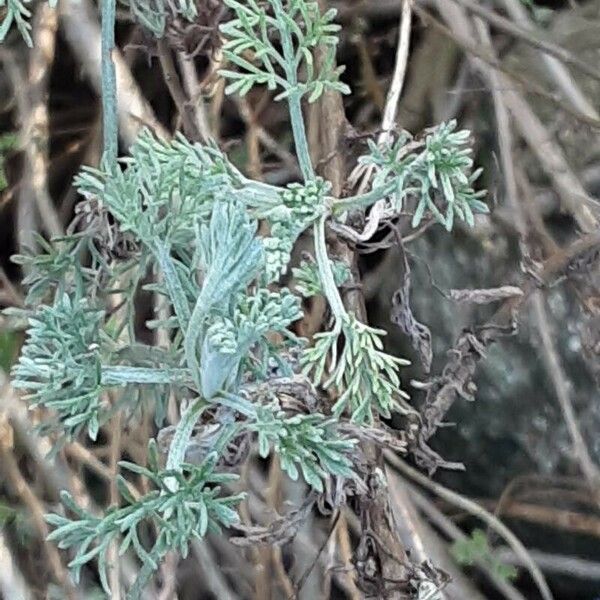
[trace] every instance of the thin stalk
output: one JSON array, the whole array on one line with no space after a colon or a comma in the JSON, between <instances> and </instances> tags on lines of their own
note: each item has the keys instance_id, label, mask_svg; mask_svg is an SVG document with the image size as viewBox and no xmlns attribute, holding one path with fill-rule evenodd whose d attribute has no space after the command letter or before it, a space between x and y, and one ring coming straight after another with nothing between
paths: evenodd
<instances>
[{"instance_id":1,"label":"thin stalk","mask_svg":"<svg viewBox=\"0 0 600 600\"><path fill-rule=\"evenodd\" d=\"M288 104L295 146L299 164L303 177L307 181L314 179L315 175L310 156L304 120L302 113L301 102L301 94L293 91L288 98Z\"/></svg>"},{"instance_id":2,"label":"thin stalk","mask_svg":"<svg viewBox=\"0 0 600 600\"><path fill-rule=\"evenodd\" d=\"M184 350L186 361L199 390L202 390L201 375L201 369L198 357L198 341L204 324L204 320L208 312L214 303L213 299L208 296L206 282L200 293L190 317L184 339Z\"/></svg>"},{"instance_id":3,"label":"thin stalk","mask_svg":"<svg viewBox=\"0 0 600 600\"><path fill-rule=\"evenodd\" d=\"M276 207L280 205L281 201L281 188L260 182L247 179L243 179L243 186L244 194L247 199L247 205L252 208L257 208L259 213L265 207Z\"/></svg>"},{"instance_id":4,"label":"thin stalk","mask_svg":"<svg viewBox=\"0 0 600 600\"><path fill-rule=\"evenodd\" d=\"M169 295L182 330L186 328L191 316L191 311L172 258L168 246L163 243L158 243L154 249L154 254L160 266Z\"/></svg>"},{"instance_id":5,"label":"thin stalk","mask_svg":"<svg viewBox=\"0 0 600 600\"><path fill-rule=\"evenodd\" d=\"M102 89L103 135L103 142L104 158L109 165L114 165L118 155L118 134L117 101L116 70L112 57L112 53L115 47L115 38L114 34L116 13L116 0L102 0L101 13L101 55Z\"/></svg>"},{"instance_id":6,"label":"thin stalk","mask_svg":"<svg viewBox=\"0 0 600 600\"><path fill-rule=\"evenodd\" d=\"M129 384L172 385L193 385L193 381L189 369L183 368L154 368L123 366L108 366L102 367L101 378L101 384L107 386L113 386Z\"/></svg>"},{"instance_id":7,"label":"thin stalk","mask_svg":"<svg viewBox=\"0 0 600 600\"><path fill-rule=\"evenodd\" d=\"M396 186L396 182L390 182L389 184L378 187L366 193L338 200L333 203L332 210L333 214L340 214L349 210L361 208L365 208L386 197L393 193Z\"/></svg>"},{"instance_id":8,"label":"thin stalk","mask_svg":"<svg viewBox=\"0 0 600 600\"><path fill-rule=\"evenodd\" d=\"M180 471L182 463L185 461L185 455L194 428L202 413L209 404L203 399L198 397L183 413L175 431L173 438L170 445L166 463L166 469L171 470Z\"/></svg>"},{"instance_id":9,"label":"thin stalk","mask_svg":"<svg viewBox=\"0 0 600 600\"><path fill-rule=\"evenodd\" d=\"M296 90L298 84L296 58L293 42L292 34L289 28L281 0L272 0L276 19L281 36L281 43L285 65L287 83L289 87L289 94L287 98L296 152L303 177L306 182L314 179L315 175L310 155L301 104L302 94Z\"/></svg>"},{"instance_id":10,"label":"thin stalk","mask_svg":"<svg viewBox=\"0 0 600 600\"><path fill-rule=\"evenodd\" d=\"M203 399L198 398L182 413L181 418L175 430L169 449L166 462L166 470L174 471L180 473L185 462L185 457L196 423L209 404ZM165 486L172 492L178 491L178 480L174 477L170 476L165 478ZM164 514L165 518L168 518L168 514Z\"/></svg>"},{"instance_id":11,"label":"thin stalk","mask_svg":"<svg viewBox=\"0 0 600 600\"><path fill-rule=\"evenodd\" d=\"M314 225L314 232L315 254L322 286L325 295L330 305L333 314L336 319L343 319L347 314L341 297L335 281L330 261L327 254L325 232L325 225L326 215L323 215Z\"/></svg>"}]
</instances>

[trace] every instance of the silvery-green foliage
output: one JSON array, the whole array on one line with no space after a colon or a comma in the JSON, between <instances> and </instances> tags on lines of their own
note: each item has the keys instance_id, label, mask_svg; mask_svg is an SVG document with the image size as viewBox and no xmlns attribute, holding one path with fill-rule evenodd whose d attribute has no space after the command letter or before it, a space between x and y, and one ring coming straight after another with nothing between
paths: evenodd
<instances>
[{"instance_id":1,"label":"silvery-green foliage","mask_svg":"<svg viewBox=\"0 0 600 600\"><path fill-rule=\"evenodd\" d=\"M30 3L29 0L0 0L0 13L3 13L0 25L0 43L5 39L12 25L14 24L29 47L33 44L30 32L31 28L30 20L31 16L31 12L28 7ZM49 5L54 8L59 0L48 0Z\"/></svg>"},{"instance_id":2,"label":"silvery-green foliage","mask_svg":"<svg viewBox=\"0 0 600 600\"><path fill-rule=\"evenodd\" d=\"M326 211L326 200L331 188L330 183L320 178L316 178L304 185L295 183L288 185L286 189L281 192L279 204L271 208L257 212L260 216L267 219L270 224L270 236L264 241L267 265L266 281L269 282L277 279L286 272L290 261L292 250L297 239L311 224Z\"/></svg>"},{"instance_id":3,"label":"silvery-green foliage","mask_svg":"<svg viewBox=\"0 0 600 600\"><path fill-rule=\"evenodd\" d=\"M93 278L93 272L83 268L78 259L78 254L86 246L86 240L80 236L69 237L50 243L39 235L35 237L39 250L36 254L31 251L25 254L13 256L11 260L17 264L21 265L26 274L23 280L23 284L26 288L25 304L30 307L35 306L48 299L49 294L58 291L69 292L74 289L82 292Z\"/></svg>"},{"instance_id":4,"label":"silvery-green foliage","mask_svg":"<svg viewBox=\"0 0 600 600\"><path fill-rule=\"evenodd\" d=\"M338 417L349 411L353 421L360 424L373 422L375 413L388 419L393 411L403 411L404 407L400 402L401 397L406 397L400 388L399 366L410 364L406 360L386 354L381 338L387 332L370 327L359 321L352 315L348 315L336 323L332 331L316 334L314 346L308 349L303 358L305 372L312 375L319 382L325 374L324 388L336 388L340 395L332 410L334 415ZM338 352L337 345L340 334L345 338L342 350Z\"/></svg>"},{"instance_id":5,"label":"silvery-green foliage","mask_svg":"<svg viewBox=\"0 0 600 600\"><path fill-rule=\"evenodd\" d=\"M128 5L135 20L157 37L162 37L169 19L182 18L192 23L198 14L196 4L194 0L123 0L124 4Z\"/></svg>"},{"instance_id":6,"label":"silvery-green foliage","mask_svg":"<svg viewBox=\"0 0 600 600\"><path fill-rule=\"evenodd\" d=\"M105 591L110 594L107 573L109 552L113 542L119 542L118 549L120 556L130 549L135 553L147 572L156 570L160 562L169 551L178 550L183 557L187 556L190 542L193 538L202 538L209 530L218 531L220 526L228 527L240 520L235 508L244 495L222 496L220 486L236 479L235 475L215 472L217 455L213 453L200 465L183 464L179 471L165 471L160 468L155 446L151 443L149 464L147 468L128 462L120 462L121 468L147 479L155 488L139 498L133 496L123 476L118 476L117 485L123 501L121 507L112 507L103 516L97 516L79 507L68 492L62 492L62 501L74 515L73 519L56 514L48 515L47 520L54 528L48 539L58 543L59 548L75 550L75 555L69 564L77 583L80 579L81 567L94 559L98 560L100 580ZM157 529L153 544L149 547L144 542L151 524ZM168 485L169 477L178 482L175 488Z\"/></svg>"},{"instance_id":7,"label":"silvery-green foliage","mask_svg":"<svg viewBox=\"0 0 600 600\"><path fill-rule=\"evenodd\" d=\"M302 476L313 489L323 491L330 477L353 478L354 441L341 433L340 422L349 418L359 427L406 410L398 369L407 362L384 352L383 331L371 328L346 309L338 289L349 277L349 267L330 259L325 238L327 221L351 209L387 200L386 217L398 216L407 197L416 197L415 226L428 210L450 230L455 214L471 225L473 212L485 209L472 187L475 180L465 132L455 132L455 123L444 124L417 140L406 136L381 149L373 145L364 162L375 165L376 177L371 191L359 196L334 200L329 182L315 175L308 148L300 100L314 101L327 89L348 92L335 65L336 33L335 10L321 14L315 1L303 0L225 0L234 18L222 27L227 60L239 71L225 70L229 93L245 93L255 84L265 84L286 100L303 182L278 187L247 179L217 147L192 143L179 136L167 143L144 131L119 165L105 158L100 169L85 169L76 180L81 194L135 241L135 256L116 259L112 250L90 242L91 234L74 234L44 246L44 256L17 258L28 270L29 303L49 302L29 312L30 326L23 354L14 372L16 386L29 390L34 403L54 411L65 435L73 437L86 427L92 438L109 414L102 406L102 392L111 387L117 400L110 409L132 415L149 397L175 395L182 412L162 465L151 442L148 468L128 463L121 467L148 479L152 489L140 499L132 496L124 479L118 479L124 503L97 517L79 509L68 495L63 499L76 518L51 515L48 520L55 528L50 538L77 553L71 565L77 573L86 562L97 559L105 589L108 544L121 539L121 552L134 552L144 565L131 597L138 597L143 584L169 550L186 552L190 538L203 536L212 524L230 525L236 521L235 505L241 497L221 495L220 485L232 479L218 470L220 455L237 434L254 434L262 457L275 450L290 478ZM322 293L329 305L332 329L316 335L310 348L290 330L303 313L299 297L278 283L290 266L292 249L299 236L312 227L316 260L296 268L297 291L307 296ZM267 399L251 392L276 377L298 375L309 374L315 384L336 391L337 402L322 414L302 399L284 410L276 395ZM169 348L146 347L135 338L136 290L151 271L158 277L144 288L163 297L173 315L150 320L149 327L169 330ZM187 0L143 5L135 0L131 8L155 34L162 31L167 14L193 16ZM211 419L216 412L221 415L214 444L199 467L185 464L198 419ZM317 46L326 48L325 58L317 69L312 53ZM123 310L112 310L115 294L123 299ZM257 221L264 221L268 234L259 236ZM154 412L164 414L159 401ZM83 266L84 249L90 260ZM141 534L156 530L156 537Z\"/></svg>"},{"instance_id":8,"label":"silvery-green foliage","mask_svg":"<svg viewBox=\"0 0 600 600\"><path fill-rule=\"evenodd\" d=\"M109 172L87 168L76 178L76 184L84 196L100 198L118 220L123 231L131 231L145 243L159 237L173 244L187 245L195 234L195 225L199 217L209 217L215 196L226 196L241 187L241 175L217 149L190 143L181 136L171 143L156 139L149 131L143 130L131 149L131 155L122 161L124 169L113 169Z\"/></svg>"},{"instance_id":9,"label":"silvery-green foliage","mask_svg":"<svg viewBox=\"0 0 600 600\"><path fill-rule=\"evenodd\" d=\"M281 99L294 95L302 96L307 95L309 102L315 102L326 89L349 93L349 87L339 80L342 68L334 66L339 26L333 22L336 12L333 8L322 14L317 2L304 0L270 0L266 3L261 3L257 0L225 0L225 4L234 10L236 18L221 26L221 31L227 40L223 48L225 57L239 70L223 69L220 74L231 82L226 89L226 94L246 95L254 85L265 85L271 90L280 90L275 99ZM319 45L326 49L324 64L316 70L312 51ZM274 43L274 37L280 42L280 46ZM253 59L246 58L250 54Z\"/></svg>"},{"instance_id":10,"label":"silvery-green foliage","mask_svg":"<svg viewBox=\"0 0 600 600\"><path fill-rule=\"evenodd\" d=\"M77 296L71 297L65 294L58 294L52 305L42 306L30 316L27 337L18 362L12 370L13 386L30 391L28 398L32 404L53 409L64 430L71 436L86 428L91 438L96 438L100 422L101 364L101 339L100 332L104 316L104 312L90 307L86 299Z\"/></svg>"},{"instance_id":11,"label":"silvery-green foliage","mask_svg":"<svg viewBox=\"0 0 600 600\"><path fill-rule=\"evenodd\" d=\"M416 140L405 132L383 147L379 147L373 142L369 142L370 154L361 158L361 163L377 168L373 184L377 188L386 189L397 210L402 208L407 197L416 197L416 207L412 221L412 227L417 227L428 210L436 220L451 231L456 215L470 226L474 224L474 212L487 213L489 208L481 200L486 191L474 191L473 186L481 173L480 169L473 172L472 148L468 145L470 132L465 130L456 131L457 123L453 120L426 131L424 138Z\"/></svg>"},{"instance_id":12,"label":"silvery-green foliage","mask_svg":"<svg viewBox=\"0 0 600 600\"><path fill-rule=\"evenodd\" d=\"M319 276L318 266L315 262L303 260L298 267L292 269L295 284L295 288L304 298L309 298L318 294L323 294L322 285ZM338 287L340 287L350 280L351 276L350 268L344 262L332 260L331 265L335 282Z\"/></svg>"},{"instance_id":13,"label":"silvery-green foliage","mask_svg":"<svg viewBox=\"0 0 600 600\"><path fill-rule=\"evenodd\" d=\"M195 0L122 0L124 4L128 6L135 21L141 25L157 37L162 37L165 32L167 22L180 17L192 23L198 14ZM28 46L32 47L31 28L30 18L31 20L30 0L0 0L0 13L4 13L0 25L0 43L4 40L13 25L17 28ZM48 0L48 4L53 8L57 6L58 0Z\"/></svg>"},{"instance_id":14,"label":"silvery-green foliage","mask_svg":"<svg viewBox=\"0 0 600 600\"><path fill-rule=\"evenodd\" d=\"M253 426L258 435L259 454L263 457L267 457L272 446L280 459L282 469L295 481L298 477L300 469L306 482L319 492L324 491L323 482L331 475L349 478L354 477L351 460L347 457L355 445L355 440L342 438L336 430L336 420L326 418L318 413L306 415L299 414L288 418L283 411L278 411L271 406L265 406L258 409L256 421Z\"/></svg>"}]
</instances>

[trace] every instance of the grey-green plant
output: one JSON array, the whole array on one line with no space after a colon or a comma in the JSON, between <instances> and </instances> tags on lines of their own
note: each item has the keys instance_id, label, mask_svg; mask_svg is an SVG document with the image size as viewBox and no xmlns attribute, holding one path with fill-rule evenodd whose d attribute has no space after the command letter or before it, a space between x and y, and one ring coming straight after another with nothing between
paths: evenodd
<instances>
[{"instance_id":1,"label":"grey-green plant","mask_svg":"<svg viewBox=\"0 0 600 600\"><path fill-rule=\"evenodd\" d=\"M143 568L129 597L136 597L168 551L187 552L189 541L218 526L230 527L237 520L236 505L243 496L228 465L226 449L249 437L257 442L260 455L278 454L283 469L293 480L300 476L318 494L334 479L340 484L357 478L357 440L346 432L377 425L379 419L410 410L398 370L407 362L384 351L384 331L372 328L346 307L339 288L351 278L349 267L329 257L326 234L329 223L383 200L388 218L414 209L413 225L432 217L451 230L455 215L472 225L473 213L487 210L474 186L468 133L457 131L454 121L429 130L419 140L402 133L383 148L372 144L362 162L374 165L375 178L370 192L341 199L333 197L330 182L316 175L309 151L301 102L315 102L327 91L350 93L335 62L338 27L333 9L322 14L316 2L305 0L224 0L233 17L222 26L227 94L244 94L262 84L287 104L302 181L279 187L247 178L215 144L194 144L180 135L167 142L144 130L125 157L117 161L114 71L107 62L114 39L114 5L103 2L105 155L99 168L85 168L76 180L89 220L85 229L45 244L44 255L17 257L28 269L27 309L12 314L29 321L27 339L13 375L15 385L29 392L32 403L45 411L54 438L67 441L87 433L93 440L118 412L133 420L142 412L152 412L161 431L169 396L177 401L181 414L163 454L151 440L147 465L120 463L125 473L148 480L151 492L136 498L123 475L119 476L120 503L101 515L90 514L65 493L63 514L50 515L51 539L74 554L70 564L77 578L86 562L97 561L104 589L110 594L106 575L111 545L117 542L120 552L134 552ZM136 333L136 297L141 288L159 298L164 308L146 326L166 334L167 347L141 344ZM301 296L324 295L330 312L326 330L309 341L294 335L293 326L303 315ZM305 382L314 400L289 402L275 390L266 395L255 391L273 379ZM291 270L293 247L301 234L313 234L315 256ZM160 3L139 21L157 35L161 35ZM167 5L193 19L186 1ZM280 283L292 274L299 284L289 289ZM200 445L203 451L199 460L190 450ZM129 2L137 16L142 2ZM325 50L317 62L315 49ZM209 426L213 435L201 437Z\"/></svg>"},{"instance_id":2,"label":"grey-green plant","mask_svg":"<svg viewBox=\"0 0 600 600\"><path fill-rule=\"evenodd\" d=\"M196 3L192 0L180 0L176 1L162 0L123 0L123 4L129 8L134 19L157 37L161 37L165 32L168 21L179 17L191 22L198 16ZM34 44L31 35L31 0L0 0L0 42L4 41L11 28L15 26L26 43L30 47ZM46 0L53 9L57 6L58 0Z\"/></svg>"}]
</instances>

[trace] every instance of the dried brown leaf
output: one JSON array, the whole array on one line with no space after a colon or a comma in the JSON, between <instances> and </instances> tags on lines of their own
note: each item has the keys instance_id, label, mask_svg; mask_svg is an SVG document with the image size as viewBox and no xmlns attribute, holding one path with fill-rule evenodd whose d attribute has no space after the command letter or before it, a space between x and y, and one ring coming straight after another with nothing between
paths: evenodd
<instances>
[{"instance_id":1,"label":"dried brown leaf","mask_svg":"<svg viewBox=\"0 0 600 600\"><path fill-rule=\"evenodd\" d=\"M433 355L431 341L431 333L428 327L415 319L410 303L410 293L411 287L410 268L406 254L402 245L402 241L398 234L398 245L401 251L404 265L404 270L402 286L395 292L392 298L392 304L391 321L395 324L410 338L413 348L417 351L421 365L426 373L430 372Z\"/></svg>"},{"instance_id":2,"label":"dried brown leaf","mask_svg":"<svg viewBox=\"0 0 600 600\"><path fill-rule=\"evenodd\" d=\"M514 286L507 285L502 287L481 289L452 289L449 293L451 299L458 302L462 302L480 304L487 304L503 300L509 298L523 296L524 292L521 288Z\"/></svg>"}]
</instances>

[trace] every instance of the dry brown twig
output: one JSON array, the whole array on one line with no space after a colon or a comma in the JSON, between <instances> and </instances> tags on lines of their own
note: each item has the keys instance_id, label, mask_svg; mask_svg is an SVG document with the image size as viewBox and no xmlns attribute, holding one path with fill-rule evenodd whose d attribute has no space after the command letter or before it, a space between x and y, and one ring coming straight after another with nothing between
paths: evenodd
<instances>
[{"instance_id":1,"label":"dry brown twig","mask_svg":"<svg viewBox=\"0 0 600 600\"><path fill-rule=\"evenodd\" d=\"M600 483L600 472L591 457L578 424L571 400L566 376L554 342L554 338L545 305L545 301L540 291L536 290L532 295L532 299L534 320L542 341L542 354L558 400L573 446L574 451L583 473L592 489L598 490ZM490 80L499 132L500 152L507 194L506 197L517 224L524 261L532 252L527 246L527 229L525 212L517 198L517 186L513 162L510 124L504 100L505 91L498 85L498 73L491 73ZM491 40L487 26L480 20L476 20L476 26L482 43L491 49ZM597 222L594 217L592 224L597 228Z\"/></svg>"},{"instance_id":2,"label":"dry brown twig","mask_svg":"<svg viewBox=\"0 0 600 600\"><path fill-rule=\"evenodd\" d=\"M206 143L212 139L212 133L206 112L202 89L193 59L185 56L182 52L177 52L177 59L181 72L183 86L189 99L189 102L192 107L196 126L200 134L202 141Z\"/></svg>"},{"instance_id":3,"label":"dry brown twig","mask_svg":"<svg viewBox=\"0 0 600 600\"><path fill-rule=\"evenodd\" d=\"M473 56L503 73L522 90L538 96L547 100L577 121L591 127L596 130L600 129L600 121L581 111L563 100L562 96L556 92L550 91L516 70L510 68L484 50L480 44L471 42L472 38L458 35L453 28L444 25L428 11L416 4L413 8L427 26L429 25L453 41L468 54ZM460 7L450 7L449 12L455 9L460 10ZM459 22L459 32L462 27Z\"/></svg>"},{"instance_id":4,"label":"dry brown twig","mask_svg":"<svg viewBox=\"0 0 600 600\"><path fill-rule=\"evenodd\" d=\"M0 441L0 455L3 471L6 479L29 512L36 530L43 545L44 551L47 557L50 570L55 580L62 588L66 597L70 600L77 598L76 591L64 566L58 551L54 544L46 540L50 532L44 517L46 510L22 474L14 455L13 449Z\"/></svg>"},{"instance_id":5,"label":"dry brown twig","mask_svg":"<svg viewBox=\"0 0 600 600\"><path fill-rule=\"evenodd\" d=\"M506 104L515 121L517 128L547 175L551 178L565 208L570 211L583 231L593 230L599 204L587 194L578 178L568 164L562 150L554 140L550 133L520 93L511 87L505 76L497 69L497 81L504 94ZM498 62L487 50L481 51L481 44L475 45L470 41L477 38L474 27L464 10L456 4L442 0L436 0L438 10L443 17L458 43L469 51L474 50L478 57L471 56L472 63L484 80L488 80L490 71L481 60L481 56L488 57L490 62L496 66ZM421 11L429 21L431 18L426 11Z\"/></svg>"},{"instance_id":6,"label":"dry brown twig","mask_svg":"<svg viewBox=\"0 0 600 600\"><path fill-rule=\"evenodd\" d=\"M589 100L585 96L579 86L563 63L555 57L541 50L540 55L543 61L547 71L563 94L576 109L596 120L600 120L600 116ZM525 30L532 31L537 37L536 27L532 22L523 3L518 0L502 0L503 5L516 23Z\"/></svg>"},{"instance_id":7,"label":"dry brown twig","mask_svg":"<svg viewBox=\"0 0 600 600\"><path fill-rule=\"evenodd\" d=\"M164 80L177 109L179 117L182 122L185 135L192 141L200 141L203 137L198 127L198 123L194 108L186 95L174 62L170 46L167 38L164 37L157 40L157 48L158 56Z\"/></svg>"},{"instance_id":8,"label":"dry brown twig","mask_svg":"<svg viewBox=\"0 0 600 600\"><path fill-rule=\"evenodd\" d=\"M490 23L501 30L522 41L546 53L579 70L583 73L596 80L600 81L600 70L584 61L561 46L538 38L533 31L523 28L477 2L473 0L451 0L451 1Z\"/></svg>"},{"instance_id":9,"label":"dry brown twig","mask_svg":"<svg viewBox=\"0 0 600 600\"><path fill-rule=\"evenodd\" d=\"M362 510L363 534L369 536L373 531L377 538L376 547L368 549L377 555L372 557L379 566L376 576L385 589L387 582L405 581L407 560L405 550L399 539L390 508L388 491L384 488L372 491L372 499L364 505ZM336 92L326 92L318 102L312 114L317 117L312 122L317 130L313 132L312 141L319 144L319 156L327 156L337 151L346 127L346 119L340 94ZM322 165L322 173L332 184L332 193L338 197L344 185L345 166L342 157L336 153L333 158ZM367 316L363 298L358 285L354 290L345 295L344 302L350 311L362 319ZM345 243L338 238L333 238L334 252L355 270L356 256ZM364 444L365 454L374 465L382 465L382 453L368 444ZM392 600L402 596L398 589L391 589L388 596ZM365 583L358 574L359 587ZM322 59L321 53L317 52L317 62ZM327 3L323 0L319 3L324 7Z\"/></svg>"},{"instance_id":10,"label":"dry brown twig","mask_svg":"<svg viewBox=\"0 0 600 600\"><path fill-rule=\"evenodd\" d=\"M543 574L519 539L500 521L492 514L475 502L435 482L411 467L401 459L387 451L384 456L389 464L411 480L417 483L453 505L462 508L485 523L506 541L511 548L521 557L537 586L544 600L553 600L553 596Z\"/></svg>"},{"instance_id":11,"label":"dry brown twig","mask_svg":"<svg viewBox=\"0 0 600 600\"><path fill-rule=\"evenodd\" d=\"M395 124L399 102L405 80L410 46L410 37L412 26L412 8L413 0L402 0L402 9L395 66L391 84L387 96L384 108L381 129L377 141L378 145L383 145L389 142ZM383 216L386 200L382 199L375 203L371 209L365 229L362 233L356 234L351 228L343 227L343 231L355 242L363 242L370 239L376 232ZM349 176L350 186L358 186L357 193L361 194L366 190L372 178L374 167L370 166L364 170L363 165L358 165Z\"/></svg>"},{"instance_id":12,"label":"dry brown twig","mask_svg":"<svg viewBox=\"0 0 600 600\"><path fill-rule=\"evenodd\" d=\"M426 517L433 524L449 538L454 542L467 540L467 536L431 501L416 489L412 484L405 482L409 489L409 493L418 508ZM475 562L479 568L484 571L494 586L503 596L509 600L525 600L524 596L512 585L496 575L481 561Z\"/></svg>"},{"instance_id":13,"label":"dry brown twig","mask_svg":"<svg viewBox=\"0 0 600 600\"><path fill-rule=\"evenodd\" d=\"M19 65L20 61L14 52L2 49L1 56L16 98L20 122L20 138L25 157L25 165L18 198L17 221L20 251L36 248L34 235L38 230L40 225L49 236L58 236L62 234L63 228L48 191L48 168L49 122L47 102L48 91L47 86L53 61L58 23L56 12L45 4L39 6L36 11L33 28L34 48L30 51L27 69L21 69ZM38 214L41 222L38 226Z\"/></svg>"}]
</instances>

